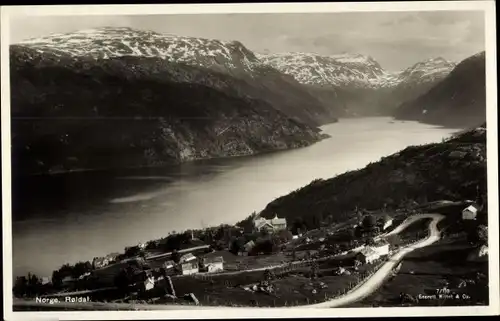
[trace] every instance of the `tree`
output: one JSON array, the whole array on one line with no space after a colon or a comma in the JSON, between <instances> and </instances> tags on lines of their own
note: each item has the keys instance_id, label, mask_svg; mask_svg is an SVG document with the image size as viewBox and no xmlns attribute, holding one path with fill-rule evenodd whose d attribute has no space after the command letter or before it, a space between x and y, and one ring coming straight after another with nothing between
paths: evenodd
<instances>
[{"instance_id":1,"label":"tree","mask_svg":"<svg viewBox=\"0 0 500 321\"><path fill-rule=\"evenodd\" d=\"M175 263L179 263L180 261L181 256L178 252L177 250L173 250L172 253L171 257L172 259Z\"/></svg>"},{"instance_id":2,"label":"tree","mask_svg":"<svg viewBox=\"0 0 500 321\"><path fill-rule=\"evenodd\" d=\"M319 267L317 262L315 261L313 261L311 265L311 277L312 279L316 279L318 275L318 271Z\"/></svg>"},{"instance_id":3,"label":"tree","mask_svg":"<svg viewBox=\"0 0 500 321\"><path fill-rule=\"evenodd\" d=\"M372 215L366 215L363 219L362 224L363 228L369 231L371 231L376 225L376 218Z\"/></svg>"},{"instance_id":4,"label":"tree","mask_svg":"<svg viewBox=\"0 0 500 321\"><path fill-rule=\"evenodd\" d=\"M484 245L488 244L488 231L487 226L483 225L479 225L477 229L479 243Z\"/></svg>"},{"instance_id":5,"label":"tree","mask_svg":"<svg viewBox=\"0 0 500 321\"><path fill-rule=\"evenodd\" d=\"M28 290L28 281L26 277L25 276L21 276L16 278L13 289L13 295L16 297L22 297L26 295Z\"/></svg>"},{"instance_id":6,"label":"tree","mask_svg":"<svg viewBox=\"0 0 500 321\"><path fill-rule=\"evenodd\" d=\"M375 244L375 240L374 239L370 237L370 239L369 237L366 241L366 245L368 246L371 246Z\"/></svg>"},{"instance_id":7,"label":"tree","mask_svg":"<svg viewBox=\"0 0 500 321\"><path fill-rule=\"evenodd\" d=\"M297 234L303 233L303 232L307 231L307 226L302 218L298 217L300 218L296 218L292 224L291 229L292 233Z\"/></svg>"},{"instance_id":8,"label":"tree","mask_svg":"<svg viewBox=\"0 0 500 321\"><path fill-rule=\"evenodd\" d=\"M125 295L129 293L129 287L130 281L129 274L125 268L122 268L119 273L115 276L114 281L115 286Z\"/></svg>"},{"instance_id":9,"label":"tree","mask_svg":"<svg viewBox=\"0 0 500 321\"><path fill-rule=\"evenodd\" d=\"M134 257L139 255L140 251L140 250L139 246L134 246L130 247L126 247L125 249L125 253L126 257Z\"/></svg>"},{"instance_id":10,"label":"tree","mask_svg":"<svg viewBox=\"0 0 500 321\"><path fill-rule=\"evenodd\" d=\"M291 232L287 230L281 230L278 234L278 236L280 240L282 243L286 243L292 240L293 236Z\"/></svg>"},{"instance_id":11,"label":"tree","mask_svg":"<svg viewBox=\"0 0 500 321\"><path fill-rule=\"evenodd\" d=\"M397 247L401 245L402 243L401 237L396 234L392 234L387 237L387 240L392 247Z\"/></svg>"},{"instance_id":12,"label":"tree","mask_svg":"<svg viewBox=\"0 0 500 321\"><path fill-rule=\"evenodd\" d=\"M273 271L272 271L268 269L267 268L264 272L264 280L267 281L273 281L276 277L276 276Z\"/></svg>"},{"instance_id":13,"label":"tree","mask_svg":"<svg viewBox=\"0 0 500 321\"><path fill-rule=\"evenodd\" d=\"M468 241L474 244L480 245L484 245L488 243L488 233L487 226L483 225L479 225L476 227L470 227L467 235Z\"/></svg>"},{"instance_id":14,"label":"tree","mask_svg":"<svg viewBox=\"0 0 500 321\"><path fill-rule=\"evenodd\" d=\"M256 242L256 244L253 249L254 252L257 253L262 252L266 254L270 254L273 252L274 246L273 242L269 239L264 239L266 240L261 240Z\"/></svg>"},{"instance_id":15,"label":"tree","mask_svg":"<svg viewBox=\"0 0 500 321\"><path fill-rule=\"evenodd\" d=\"M362 226L359 225L354 228L354 236L358 238L362 237L363 235L363 230Z\"/></svg>"},{"instance_id":16,"label":"tree","mask_svg":"<svg viewBox=\"0 0 500 321\"><path fill-rule=\"evenodd\" d=\"M55 289L60 289L62 286L62 281L63 277L62 277L60 272L58 271L60 270L54 270L52 274L52 284Z\"/></svg>"},{"instance_id":17,"label":"tree","mask_svg":"<svg viewBox=\"0 0 500 321\"><path fill-rule=\"evenodd\" d=\"M230 250L233 254L237 254L243 248L244 244L244 240L243 238L239 238L233 237L233 238L230 244Z\"/></svg>"}]
</instances>

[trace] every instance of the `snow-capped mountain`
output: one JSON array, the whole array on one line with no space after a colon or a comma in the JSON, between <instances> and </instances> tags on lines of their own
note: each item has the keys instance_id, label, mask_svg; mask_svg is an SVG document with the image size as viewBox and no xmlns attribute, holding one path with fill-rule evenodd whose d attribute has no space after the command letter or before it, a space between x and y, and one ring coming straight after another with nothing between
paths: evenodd
<instances>
[{"instance_id":1,"label":"snow-capped mountain","mask_svg":"<svg viewBox=\"0 0 500 321\"><path fill-rule=\"evenodd\" d=\"M33 50L38 54L54 60L68 61L86 59L90 65L94 61L104 61L112 59L128 58L133 57L139 59L159 59L169 63L185 65L196 67L230 75L239 78L232 81L226 81L225 88L231 88L240 96L249 97L266 101L275 108L302 122L315 126L335 120L336 112L334 107L326 107L320 102L303 86L292 77L281 72L260 61L255 54L238 41L226 41L162 34L150 31L142 31L129 28L104 27L95 29L77 31L64 34L54 34L44 37L26 40L16 44L16 48L25 48ZM197 77L182 80L189 82L198 81L206 85L205 77ZM234 85L238 81L242 86Z\"/></svg>"},{"instance_id":2,"label":"snow-capped mountain","mask_svg":"<svg viewBox=\"0 0 500 321\"><path fill-rule=\"evenodd\" d=\"M380 64L372 57L359 54L344 54L325 56L309 53L283 53L281 54L256 54L259 59L282 72L292 76L301 83L311 88L323 103L342 106L346 115L376 115L391 114L393 109L400 105L404 101L412 99L422 94L444 78L456 65L441 58L430 59L418 63L400 72L390 72L382 68Z\"/></svg>"},{"instance_id":3,"label":"snow-capped mountain","mask_svg":"<svg viewBox=\"0 0 500 321\"><path fill-rule=\"evenodd\" d=\"M389 72L383 69L378 62L371 57L358 54L344 54L325 56L308 53L284 53L280 54L256 54L259 59L283 72L292 76L300 82L307 85L320 86L331 85L339 87L360 88L392 88L404 83L411 83L415 84L431 82L441 79L449 73L455 67L454 63L447 61L441 57L420 62L400 72Z\"/></svg>"},{"instance_id":4,"label":"snow-capped mountain","mask_svg":"<svg viewBox=\"0 0 500 321\"><path fill-rule=\"evenodd\" d=\"M384 70L377 61L371 57L358 54L344 54L325 56L309 53L280 53L276 54L257 54L257 57L265 63L270 65L284 73L291 75L301 83L316 86L327 86L331 85L341 87L366 88L372 88L389 87L393 85L397 78L397 74L390 73Z\"/></svg>"},{"instance_id":5,"label":"snow-capped mountain","mask_svg":"<svg viewBox=\"0 0 500 321\"><path fill-rule=\"evenodd\" d=\"M136 30L128 27L105 27L95 29L81 30L63 34L54 34L44 37L31 39L20 42L19 45L34 48L39 52L50 51L57 56L86 57L92 57L96 59L107 59L126 56L147 57L161 58L171 62L185 63L191 65L221 70L253 70L260 62L251 51L246 48L238 41L224 41L200 38L179 36L167 34L162 34L151 31Z\"/></svg>"},{"instance_id":6,"label":"snow-capped mountain","mask_svg":"<svg viewBox=\"0 0 500 321\"><path fill-rule=\"evenodd\" d=\"M259 62L251 52L238 42L231 42L161 35L124 28L102 28L34 39L10 46L11 100L13 151L16 173L48 173L80 169L111 168L146 166L208 158L254 154L258 152L307 146L325 137L316 126L322 121L333 120L331 110L326 109L306 88L291 77Z\"/></svg>"},{"instance_id":7,"label":"snow-capped mountain","mask_svg":"<svg viewBox=\"0 0 500 321\"><path fill-rule=\"evenodd\" d=\"M438 57L419 62L412 66L399 73L395 81L395 83L399 86L413 85L417 84L430 83L441 80L447 76L455 67L456 63L448 61L441 57Z\"/></svg>"}]
</instances>

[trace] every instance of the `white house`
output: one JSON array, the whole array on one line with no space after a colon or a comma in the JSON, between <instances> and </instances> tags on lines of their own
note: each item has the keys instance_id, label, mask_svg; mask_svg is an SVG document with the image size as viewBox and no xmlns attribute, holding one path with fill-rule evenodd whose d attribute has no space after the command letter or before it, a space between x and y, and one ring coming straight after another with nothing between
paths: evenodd
<instances>
[{"instance_id":1,"label":"white house","mask_svg":"<svg viewBox=\"0 0 500 321\"><path fill-rule=\"evenodd\" d=\"M388 228L393 225L393 219L391 218L387 218L383 225L382 230L386 230Z\"/></svg>"},{"instance_id":2,"label":"white house","mask_svg":"<svg viewBox=\"0 0 500 321\"><path fill-rule=\"evenodd\" d=\"M106 266L109 265L109 259L104 257L97 257L93 259L93 266L96 268L101 268Z\"/></svg>"},{"instance_id":3,"label":"white house","mask_svg":"<svg viewBox=\"0 0 500 321\"><path fill-rule=\"evenodd\" d=\"M51 277L42 277L41 280L42 285L43 285L51 283Z\"/></svg>"},{"instance_id":4,"label":"white house","mask_svg":"<svg viewBox=\"0 0 500 321\"><path fill-rule=\"evenodd\" d=\"M183 255L180 259L180 263L186 263L191 261L196 260L196 257L191 253L190 253Z\"/></svg>"},{"instance_id":5,"label":"white house","mask_svg":"<svg viewBox=\"0 0 500 321\"><path fill-rule=\"evenodd\" d=\"M186 262L188 263L183 263L181 266L182 274L185 275L195 274L199 272L199 267L197 262Z\"/></svg>"},{"instance_id":6,"label":"white house","mask_svg":"<svg viewBox=\"0 0 500 321\"><path fill-rule=\"evenodd\" d=\"M368 264L373 262L380 258L380 256L378 252L369 247L362 249L357 255L357 259L363 263L368 263Z\"/></svg>"},{"instance_id":7,"label":"white house","mask_svg":"<svg viewBox=\"0 0 500 321\"><path fill-rule=\"evenodd\" d=\"M379 256L389 255L389 244L386 242L379 241L374 245L369 247L371 248L376 252L377 252Z\"/></svg>"},{"instance_id":8,"label":"white house","mask_svg":"<svg viewBox=\"0 0 500 321\"><path fill-rule=\"evenodd\" d=\"M476 220L477 216L478 208L476 205L472 204L473 205L470 205L462 211L462 219L465 220Z\"/></svg>"},{"instance_id":9,"label":"white house","mask_svg":"<svg viewBox=\"0 0 500 321\"><path fill-rule=\"evenodd\" d=\"M209 273L218 272L223 271L223 259L220 255L219 257L207 258L205 258L203 263L206 266Z\"/></svg>"},{"instance_id":10,"label":"white house","mask_svg":"<svg viewBox=\"0 0 500 321\"><path fill-rule=\"evenodd\" d=\"M168 260L164 262L163 267L166 271L167 270L174 268L175 264L175 262L171 260Z\"/></svg>"},{"instance_id":11,"label":"white house","mask_svg":"<svg viewBox=\"0 0 500 321\"><path fill-rule=\"evenodd\" d=\"M287 227L287 223L285 218L278 218L278 217L276 214L274 218L270 220L270 222L274 228L275 231L285 230Z\"/></svg>"},{"instance_id":12,"label":"white house","mask_svg":"<svg viewBox=\"0 0 500 321\"><path fill-rule=\"evenodd\" d=\"M144 282L144 289L147 291L153 289L155 285L155 281L153 277L151 276L148 276Z\"/></svg>"},{"instance_id":13,"label":"white house","mask_svg":"<svg viewBox=\"0 0 500 321\"><path fill-rule=\"evenodd\" d=\"M87 272L83 274L78 277L79 280L85 279L86 278L92 274L89 272Z\"/></svg>"}]
</instances>

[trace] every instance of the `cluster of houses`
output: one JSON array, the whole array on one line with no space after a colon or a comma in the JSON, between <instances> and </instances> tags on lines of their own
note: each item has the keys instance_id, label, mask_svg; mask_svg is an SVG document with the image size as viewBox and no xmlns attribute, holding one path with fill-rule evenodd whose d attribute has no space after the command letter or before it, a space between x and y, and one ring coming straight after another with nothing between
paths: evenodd
<instances>
[{"instance_id":1,"label":"cluster of houses","mask_svg":"<svg viewBox=\"0 0 500 321\"><path fill-rule=\"evenodd\" d=\"M95 257L92 262L92 265L94 269L97 269L102 268L116 262L118 257L121 254L117 253L111 253L104 257Z\"/></svg>"},{"instance_id":2,"label":"cluster of houses","mask_svg":"<svg viewBox=\"0 0 500 321\"><path fill-rule=\"evenodd\" d=\"M183 275L189 275L199 273L199 272L214 273L223 271L224 267L224 259L220 256L214 256L216 257L209 256L202 258L195 257L191 252L182 256L181 257L178 264L171 260L168 260L163 263L162 267L166 272L170 274L174 273L178 271Z\"/></svg>"}]
</instances>

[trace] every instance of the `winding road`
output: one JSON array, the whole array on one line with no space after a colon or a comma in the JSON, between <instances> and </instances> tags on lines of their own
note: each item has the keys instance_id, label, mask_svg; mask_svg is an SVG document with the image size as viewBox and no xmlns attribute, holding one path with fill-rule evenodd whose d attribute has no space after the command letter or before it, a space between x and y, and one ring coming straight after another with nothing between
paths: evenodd
<instances>
[{"instance_id":1,"label":"winding road","mask_svg":"<svg viewBox=\"0 0 500 321\"><path fill-rule=\"evenodd\" d=\"M417 214L404 221L400 226L389 233L386 234L386 236L399 233L416 221L427 218L433 219L429 225L429 235L424 239L401 249L394 255L378 270L367 280L344 295L331 300L320 303L303 306L299 308L330 308L342 306L361 300L371 294L380 287L391 273L391 272L407 254L419 248L428 246L436 242L442 237L437 225L445 217L440 214Z\"/></svg>"},{"instance_id":2,"label":"winding road","mask_svg":"<svg viewBox=\"0 0 500 321\"><path fill-rule=\"evenodd\" d=\"M343 306L356 302L366 297L376 291L390 275L392 271L407 254L417 249L428 246L438 241L441 237L441 233L437 226L439 222L445 218L442 214L417 214L408 218L396 228L392 231L379 237L380 238L399 233L406 229L410 225L419 220L430 218L432 219L429 225L429 234L426 238L422 240L402 248L385 263L369 278L344 295L321 303L291 307L286 309L295 308L331 308ZM206 306L178 305L159 305L116 303L103 303L93 302L86 304L78 304L78 307L74 304L63 302L51 305L55 308L61 308L66 307L70 309L95 310L156 310L205 309L234 309L239 307ZM13 305L24 306L43 306L47 307L47 304L38 304L32 301L23 301L19 300ZM223 274L235 274L261 270L260 268L251 270L230 272Z\"/></svg>"}]
</instances>

